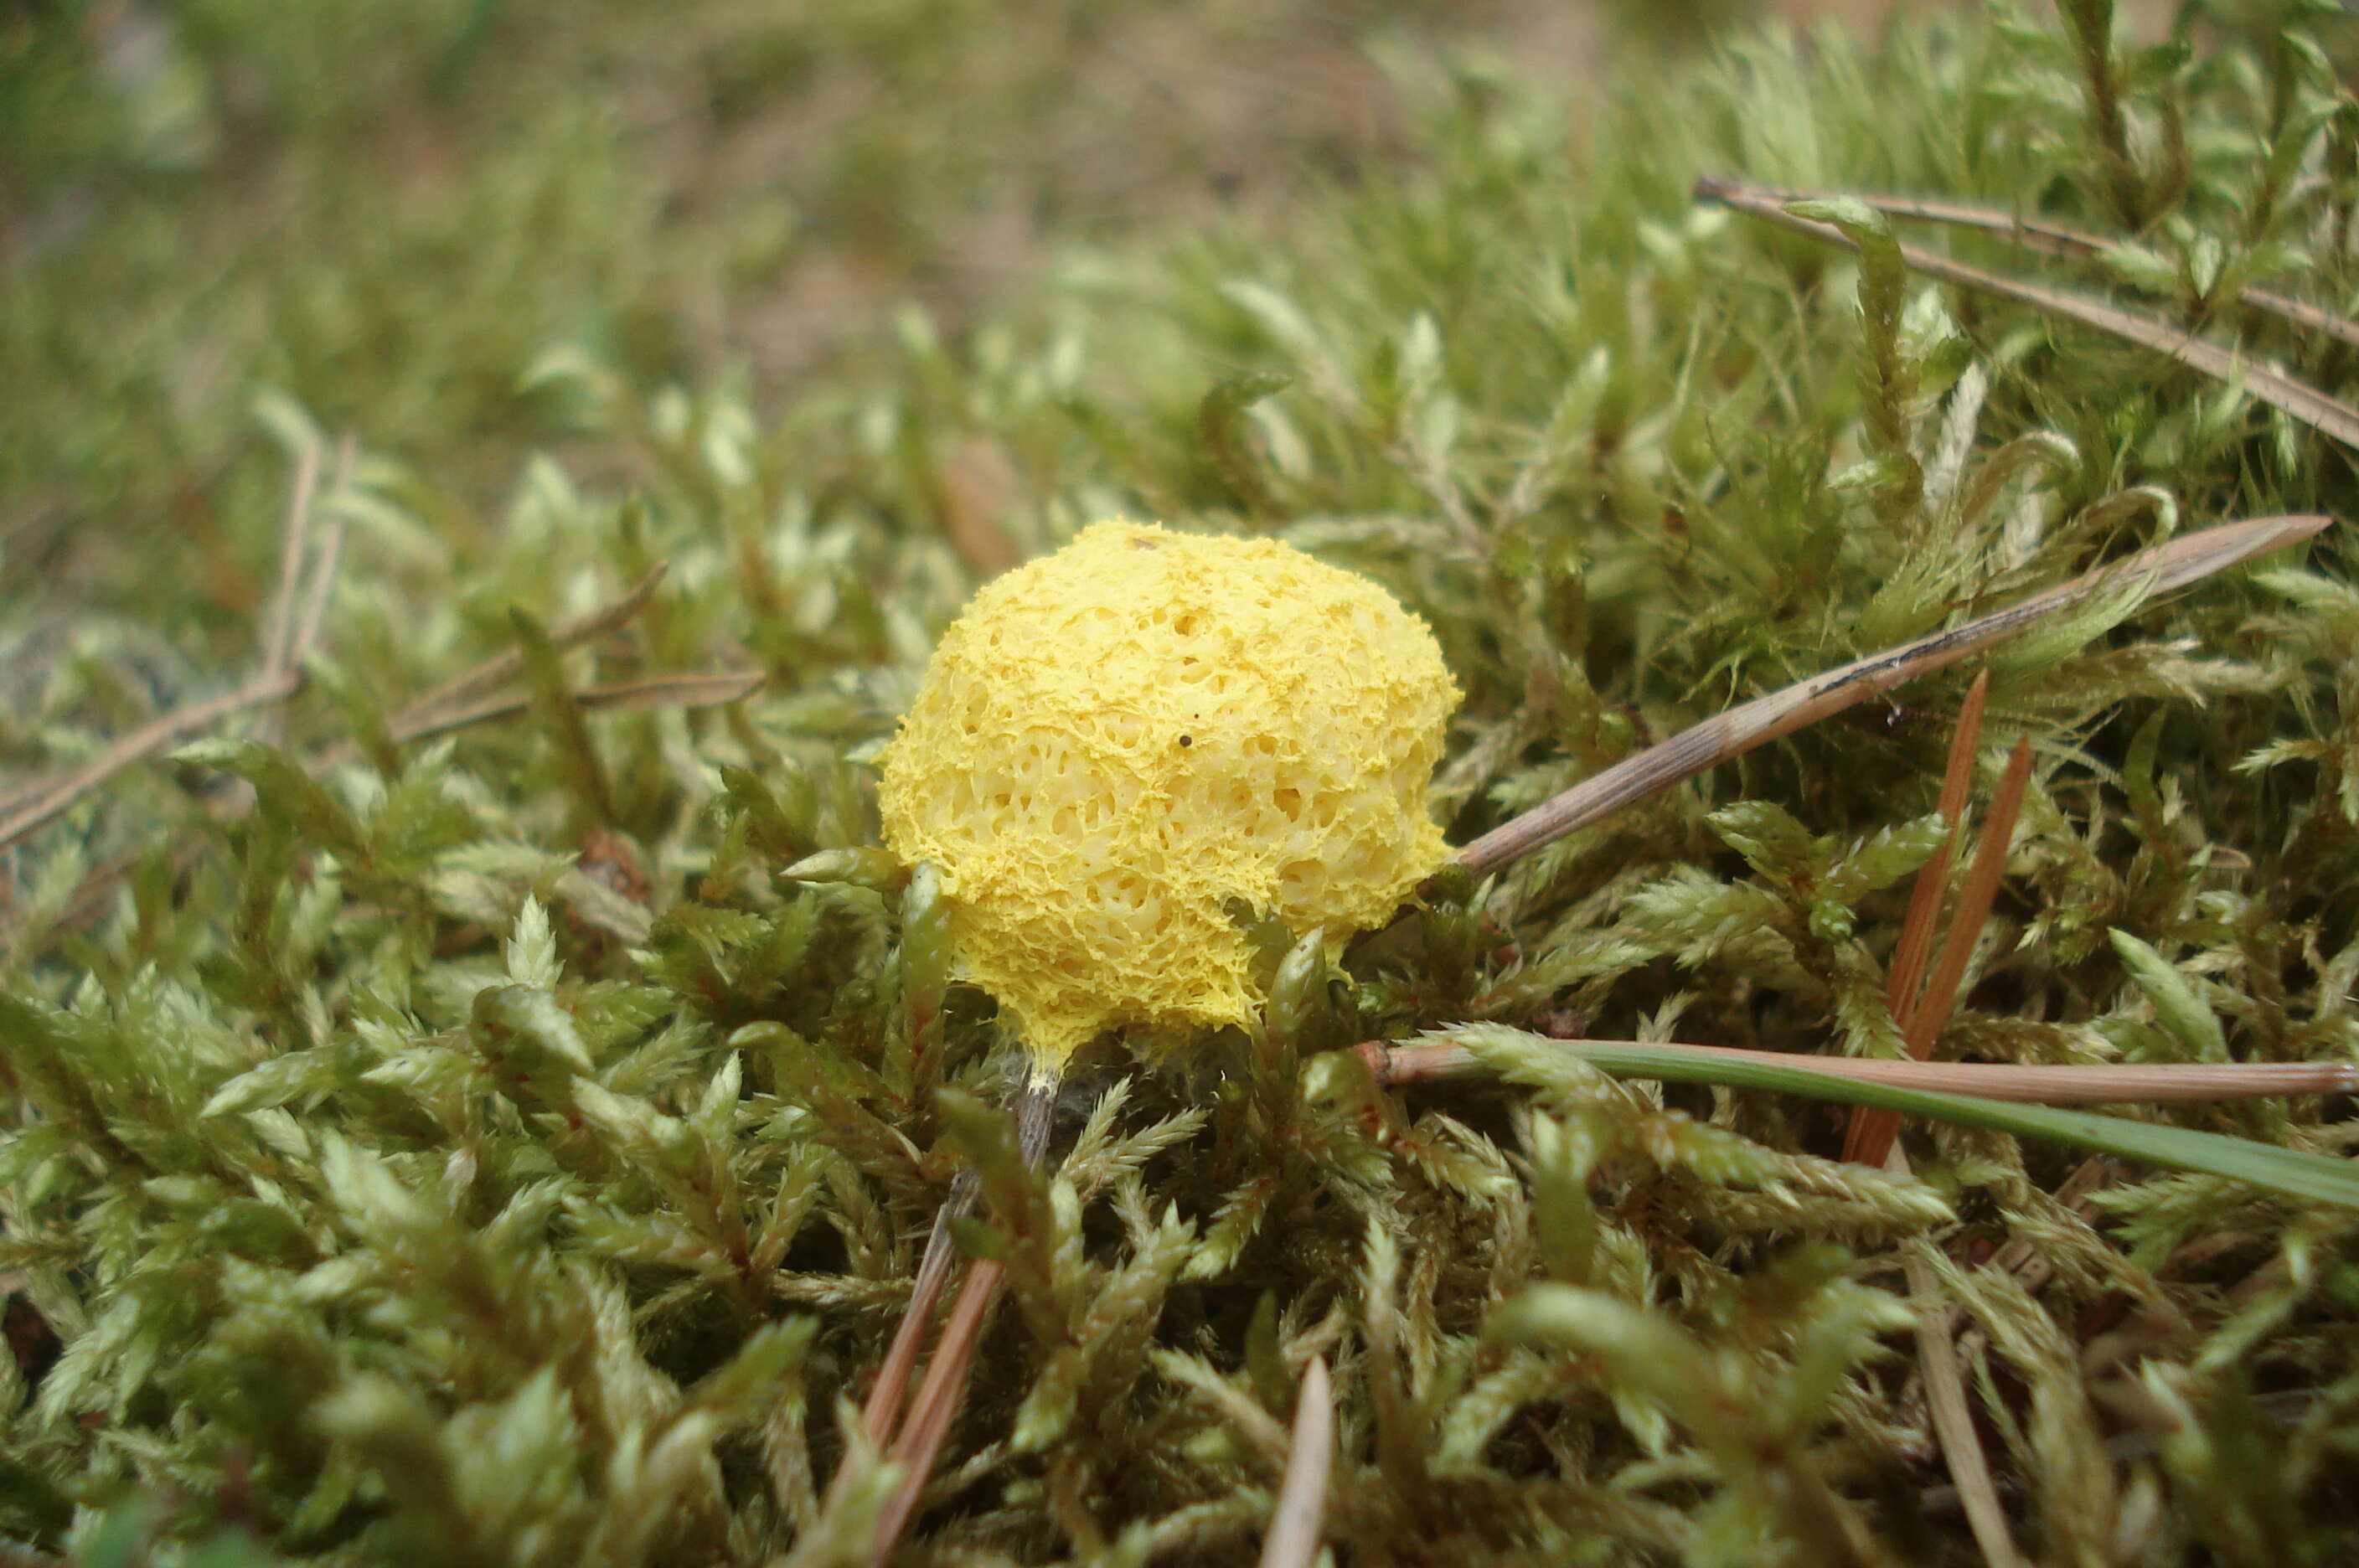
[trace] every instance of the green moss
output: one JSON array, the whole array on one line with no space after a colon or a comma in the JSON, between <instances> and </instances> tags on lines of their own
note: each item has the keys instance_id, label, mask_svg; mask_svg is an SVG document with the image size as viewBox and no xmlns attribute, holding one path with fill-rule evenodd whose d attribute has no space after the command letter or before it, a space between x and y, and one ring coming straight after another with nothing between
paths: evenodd
<instances>
[{"instance_id":1,"label":"green moss","mask_svg":"<svg viewBox=\"0 0 2359 1568\"><path fill-rule=\"evenodd\" d=\"M1767 747L1419 909L1337 963L1256 930L1270 1012L1183 1055L1105 1040L1071 1064L1047 1162L1027 1171L1001 1108L1022 1068L981 996L951 985L939 884L875 850L871 764L942 627L986 572L1115 512L1276 535L1378 579L1432 625L1468 701L1436 787L1457 844L1688 722L2201 522L2351 504L2347 454L2243 391L2034 310L1925 284L1850 203L1855 257L1691 201L1701 173L1832 192L1934 193L2120 236L2086 265L1930 235L1974 264L2100 290L2338 390L2350 347L2232 302L2242 285L2340 309L2358 297L2359 115L2332 70L2343 23L2252 6L2188 6L2189 49L2113 42L2103 5L1912 20L1876 42L1745 33L1687 57L1631 50L1601 84L1516 66L1513 15L1451 37L1379 6L1246 22L1207 5L1171 44L1148 7L856 6L768 22L742 9L513 5L180 7L153 49L99 59L149 12L63 4L0 21L11 221L0 322L0 407L8 775L42 779L265 664L292 476L309 464L342 550L305 690L97 790L5 853L0 1260L15 1292L0 1386L0 1535L84 1563L854 1561L887 1486L849 1430L953 1173L975 1166L985 1201L957 1236L1009 1281L910 1560L1246 1560L1264 1528L1300 1366L1326 1355L1343 1413L1329 1530L1361 1561L1975 1561L1916 1393L1907 1259L1980 1332L1967 1379L2018 1535L2041 1560L2340 1562L2354 1546L2351 1222L2212 1175L2159 1175L1974 1129L1911 1128L1915 1179L1845 1168L1822 1106L1752 1092L1615 1083L1546 1047L1535 1027L1811 1052L1890 1051L1885 975L1966 668ZM1991 746L2030 735L2039 759L2004 889L1942 1053L2031 1062L2352 1059L2359 955L2359 612L2344 537L1991 659ZM1319 117L1210 125L1289 170L1222 202L1135 74L1145 38L1190 69L1245 46L1382 64L1394 128L1355 144ZM1473 1020L1506 1086L1377 1091L1333 1047ZM2130 1113L2318 1152L2351 1149L2350 1105L2337 1099ZM1004 283L978 288L957 259L1012 210L1027 225ZM830 278L856 280L864 330L793 339ZM503 654L505 710L418 698ZM756 696L696 707L675 674L758 668ZM664 562L651 596L574 626Z\"/></svg>"}]
</instances>

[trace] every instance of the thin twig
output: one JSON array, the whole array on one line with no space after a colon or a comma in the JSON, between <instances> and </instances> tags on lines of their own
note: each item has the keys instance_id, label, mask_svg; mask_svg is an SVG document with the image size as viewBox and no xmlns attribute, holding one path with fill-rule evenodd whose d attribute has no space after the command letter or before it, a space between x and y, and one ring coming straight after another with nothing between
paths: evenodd
<instances>
[{"instance_id":1,"label":"thin twig","mask_svg":"<svg viewBox=\"0 0 2359 1568\"><path fill-rule=\"evenodd\" d=\"M1335 1420L1328 1373L1323 1357L1314 1355L1305 1368L1299 1389L1285 1474L1258 1562L1259 1568L1310 1568L1319 1549L1334 1451Z\"/></svg>"},{"instance_id":2,"label":"thin twig","mask_svg":"<svg viewBox=\"0 0 2359 1568\"><path fill-rule=\"evenodd\" d=\"M2074 261L2096 259L2117 242L2104 236L2054 223L1971 204L1930 199L1859 194L1854 198L1890 217L1934 223L1986 234L2042 256ZM2279 316L2298 326L2359 346L2359 322L2323 308L2267 289L2242 285L2234 295L2237 302ZM1782 190L1761 192L1786 202L1835 199L1838 193Z\"/></svg>"},{"instance_id":3,"label":"thin twig","mask_svg":"<svg viewBox=\"0 0 2359 1568\"><path fill-rule=\"evenodd\" d=\"M1840 1080L1919 1091L1967 1094L1992 1100L2049 1105L2200 1103L2242 1098L2338 1094L2359 1092L2359 1067L2343 1062L2207 1063L2062 1065L1928 1062L1824 1056L1675 1042L1563 1040L1561 1045L1640 1049L1701 1061L1772 1064ZM1371 1040L1353 1047L1380 1086L1477 1078L1489 1071L1467 1047L1449 1042L1401 1045Z\"/></svg>"},{"instance_id":4,"label":"thin twig","mask_svg":"<svg viewBox=\"0 0 2359 1568\"><path fill-rule=\"evenodd\" d=\"M1896 241L1902 260L1912 270L2080 322L2167 356L2223 382L2237 385L2260 400L2354 448L2359 448L2359 411L2318 389L2171 323L2132 312L2089 296L2012 279ZM1698 180L1694 193L1843 249L1857 248L1837 227L1792 213L1776 193L1726 180L1709 178Z\"/></svg>"},{"instance_id":5,"label":"thin twig","mask_svg":"<svg viewBox=\"0 0 2359 1568\"><path fill-rule=\"evenodd\" d=\"M2321 516L2290 516L2245 520L2181 536L2032 596L2006 609L1847 664L1715 715L1568 789L1460 849L1455 860L1477 875L1485 874L1690 776L2018 634L2053 613L2110 589L2137 586L2151 595L2173 591L2238 562L2311 537L2330 525Z\"/></svg>"}]
</instances>

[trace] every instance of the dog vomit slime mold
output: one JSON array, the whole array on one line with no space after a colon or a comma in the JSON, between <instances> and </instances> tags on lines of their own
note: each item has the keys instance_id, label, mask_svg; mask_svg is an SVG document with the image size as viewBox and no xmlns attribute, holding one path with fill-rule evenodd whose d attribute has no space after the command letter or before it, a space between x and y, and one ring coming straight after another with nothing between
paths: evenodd
<instances>
[{"instance_id":1,"label":"dog vomit slime mold","mask_svg":"<svg viewBox=\"0 0 2359 1568\"><path fill-rule=\"evenodd\" d=\"M951 901L960 974L996 997L1038 1063L1051 1071L1103 1029L1124 1023L1215 1026L1247 1023L1257 1006L1248 939L1227 912L1235 899L1301 933L1321 927L1333 937L1381 924L1447 854L1426 804L1428 784L1460 695L1429 629L1373 583L1275 541L1198 537L1117 520L1091 526L1065 548L987 584L944 635L898 734L881 757L884 840L903 860L934 862Z\"/></svg>"}]
</instances>

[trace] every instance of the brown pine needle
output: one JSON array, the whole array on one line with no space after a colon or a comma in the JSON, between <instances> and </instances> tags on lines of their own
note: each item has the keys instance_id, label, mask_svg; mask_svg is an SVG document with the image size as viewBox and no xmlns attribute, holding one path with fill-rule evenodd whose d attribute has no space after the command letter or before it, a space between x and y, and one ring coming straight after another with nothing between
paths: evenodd
<instances>
[{"instance_id":1,"label":"brown pine needle","mask_svg":"<svg viewBox=\"0 0 2359 1568\"><path fill-rule=\"evenodd\" d=\"M904 1467L900 1482L878 1521L871 1552L871 1568L882 1568L904 1531L938 1458L963 1395L972 1363L989 1311L995 1300L1003 1271L996 1263L983 1259L974 1265L964 1283L890 1457Z\"/></svg>"},{"instance_id":2,"label":"brown pine needle","mask_svg":"<svg viewBox=\"0 0 2359 1568\"><path fill-rule=\"evenodd\" d=\"M1985 670L1971 685L1961 709L1937 808L1952 831L1918 877L1888 980L1887 1005L1904 1032L1933 942L1939 910L1972 782L1973 763L1979 743L1990 678Z\"/></svg>"},{"instance_id":3,"label":"brown pine needle","mask_svg":"<svg viewBox=\"0 0 2359 1568\"><path fill-rule=\"evenodd\" d=\"M302 683L299 671L282 670L226 693L174 709L115 741L98 758L80 768L0 801L0 849L5 849L60 815L86 795L133 766L172 749L235 713L286 698Z\"/></svg>"},{"instance_id":4,"label":"brown pine needle","mask_svg":"<svg viewBox=\"0 0 2359 1568\"><path fill-rule=\"evenodd\" d=\"M1531 852L1722 762L2016 636L2052 614L2108 589L2141 584L2150 595L2171 592L2236 563L2312 537L2332 522L2323 516L2288 516L2245 520L2187 534L2036 594L2008 608L1837 668L1719 713L1565 790L1461 848L1454 860L1479 876L1500 868Z\"/></svg>"},{"instance_id":5,"label":"brown pine needle","mask_svg":"<svg viewBox=\"0 0 2359 1568\"><path fill-rule=\"evenodd\" d=\"M1328 1372L1323 1358L1314 1355L1305 1368L1298 1395L1286 1472L1258 1562L1260 1568L1310 1568L1319 1550L1333 1458L1335 1421Z\"/></svg>"},{"instance_id":6,"label":"brown pine needle","mask_svg":"<svg viewBox=\"0 0 2359 1568\"><path fill-rule=\"evenodd\" d=\"M1905 1039L1924 965L1929 957L1971 781L1973 761L1979 741L1988 687L1988 672L1977 675L1962 703L1950 749L1938 809L1951 831L1918 875L1887 980L1887 1008ZM1897 1114L1877 1107L1854 1106L1848 1122L1843 1159L1856 1160L1862 1149L1888 1146L1899 1125Z\"/></svg>"},{"instance_id":7,"label":"brown pine needle","mask_svg":"<svg viewBox=\"0 0 2359 1568\"><path fill-rule=\"evenodd\" d=\"M300 660L294 652L299 617L298 595L311 524L312 507L321 469L321 452L317 441L306 442L299 452L280 543L279 556L280 576L265 627L263 677L278 674Z\"/></svg>"},{"instance_id":8,"label":"brown pine needle","mask_svg":"<svg viewBox=\"0 0 2359 1568\"><path fill-rule=\"evenodd\" d=\"M2240 1098L2338 1094L2359 1092L2359 1068L2344 1062L2205 1063L2062 1065L1927 1062L1809 1055L1679 1042L1648 1041L1643 1050L1705 1061L1768 1063L1837 1079L1919 1091L1975 1095L1988 1100L2053 1105L2201 1103ZM1451 1043L1397 1045L1373 1040L1354 1048L1381 1087L1480 1077L1488 1071L1467 1047ZM1567 1040L1566 1046L1631 1047L1643 1042Z\"/></svg>"},{"instance_id":9,"label":"brown pine needle","mask_svg":"<svg viewBox=\"0 0 2359 1568\"><path fill-rule=\"evenodd\" d=\"M962 1171L938 1214L912 1285L911 1294L862 1413L870 1443L881 1452L888 1451L901 1419L903 1399L934 1313L951 1277L957 1257L950 1237L950 1224L971 1210L978 1189L972 1171Z\"/></svg>"},{"instance_id":10,"label":"brown pine needle","mask_svg":"<svg viewBox=\"0 0 2359 1568\"><path fill-rule=\"evenodd\" d=\"M332 521L326 542L314 554L310 547L321 457L316 445L307 445L299 456L281 540L279 579L265 625L262 668L255 677L232 691L176 708L115 741L92 763L0 799L0 849L5 849L57 818L85 796L130 768L176 747L235 713L285 701L303 685L302 661L317 644L340 559L343 525L340 515ZM340 452L335 484L342 484L349 472L354 447L348 437ZM303 568L307 556L313 558L307 583Z\"/></svg>"},{"instance_id":11,"label":"brown pine needle","mask_svg":"<svg viewBox=\"0 0 2359 1568\"><path fill-rule=\"evenodd\" d=\"M2028 737L2019 739L2003 775L1940 957L1922 996L1908 1008L1902 1029L1911 1059L1924 1062L1954 1008L1957 993L2004 875L2006 855L2029 779L2032 758ZM1881 1166L1898 1131L1899 1117L1887 1112L1863 1126L1856 1119L1843 1157L1860 1163Z\"/></svg>"},{"instance_id":12,"label":"brown pine needle","mask_svg":"<svg viewBox=\"0 0 2359 1568\"><path fill-rule=\"evenodd\" d=\"M906 1309L861 1415L868 1443L905 1466L903 1477L878 1520L872 1541L872 1563L884 1563L905 1530L944 1443L963 1394L975 1350L1003 1273L996 1263L978 1262L964 1283L904 1422L900 1403L926 1331L956 1262L950 1224L972 1209L980 1188L973 1171L962 1171L935 1217ZM1018 1148L1027 1165L1038 1165L1049 1142L1058 1083L1051 1077L1030 1079L1016 1099ZM840 1501L850 1469L840 1470L827 1505L832 1509Z\"/></svg>"},{"instance_id":13,"label":"brown pine needle","mask_svg":"<svg viewBox=\"0 0 2359 1568\"><path fill-rule=\"evenodd\" d=\"M1903 244L1897 247L1907 267L1926 276L2007 299L2099 330L2170 358L2225 383L2239 386L2252 396L2349 446L2359 449L2359 411L2323 392L2168 321L2129 311L2089 296L2013 279ZM1855 248L1839 228L1792 213L1775 192L1709 177L1697 182L1696 194L1843 249Z\"/></svg>"},{"instance_id":14,"label":"brown pine needle","mask_svg":"<svg viewBox=\"0 0 2359 1568\"><path fill-rule=\"evenodd\" d=\"M1998 786L1950 930L1923 995L1910 1011L1906 1039L1912 1057L1923 1062L1954 1007L1957 992L2003 877L2013 833L2029 782L2033 757L2028 737L2018 739Z\"/></svg>"}]
</instances>

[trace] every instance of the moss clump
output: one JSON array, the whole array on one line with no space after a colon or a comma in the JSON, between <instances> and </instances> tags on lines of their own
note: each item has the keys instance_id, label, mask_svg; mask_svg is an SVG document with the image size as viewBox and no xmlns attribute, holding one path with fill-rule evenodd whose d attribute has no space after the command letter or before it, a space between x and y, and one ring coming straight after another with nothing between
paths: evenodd
<instances>
[{"instance_id":1,"label":"moss clump","mask_svg":"<svg viewBox=\"0 0 2359 1568\"><path fill-rule=\"evenodd\" d=\"M1109 521L1086 529L1067 548L988 585L944 636L881 771L879 797L886 844L905 857L937 863L957 909L961 970L1011 1012L1037 1059L1054 1064L1111 1023L1242 1025L1256 1006L1252 943L1228 910L1236 899L1297 932L1349 933L1381 923L1445 854L1426 805L1427 785L1460 696L1430 632L1373 583L1274 541L1192 537L1151 526Z\"/></svg>"}]
</instances>

